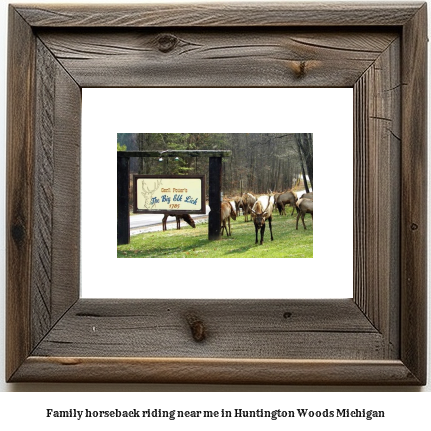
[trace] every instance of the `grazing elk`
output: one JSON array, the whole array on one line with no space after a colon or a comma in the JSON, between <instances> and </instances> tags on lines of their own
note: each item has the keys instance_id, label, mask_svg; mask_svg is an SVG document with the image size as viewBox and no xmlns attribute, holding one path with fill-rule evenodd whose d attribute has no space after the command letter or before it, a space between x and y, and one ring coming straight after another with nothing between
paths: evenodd
<instances>
[{"instance_id":1,"label":"grazing elk","mask_svg":"<svg viewBox=\"0 0 431 431\"><path fill-rule=\"evenodd\" d=\"M251 210L257 199L250 193L245 193L242 197L243 212L244 216L244 221L247 222L248 220L248 215L251 214Z\"/></svg>"},{"instance_id":2,"label":"grazing elk","mask_svg":"<svg viewBox=\"0 0 431 431\"><path fill-rule=\"evenodd\" d=\"M309 193L305 193L299 198L303 199L306 198L304 199L309 199L313 200L313 192L307 192Z\"/></svg>"},{"instance_id":3,"label":"grazing elk","mask_svg":"<svg viewBox=\"0 0 431 431\"><path fill-rule=\"evenodd\" d=\"M295 192L293 191L288 191L282 193L277 196L276 205L279 211L280 216L281 215L286 215L285 206L289 203L292 207L292 211L291 215L293 215L294 210L296 207L295 205L297 201L297 196Z\"/></svg>"},{"instance_id":4,"label":"grazing elk","mask_svg":"<svg viewBox=\"0 0 431 431\"><path fill-rule=\"evenodd\" d=\"M237 201L236 203L235 198L234 198L228 202L230 203L234 213L235 213L235 216L238 216L239 212L238 214L239 209L237 207Z\"/></svg>"},{"instance_id":5,"label":"grazing elk","mask_svg":"<svg viewBox=\"0 0 431 431\"><path fill-rule=\"evenodd\" d=\"M276 192L273 194L274 200L274 206L277 206L277 202L278 198L282 193Z\"/></svg>"},{"instance_id":6,"label":"grazing elk","mask_svg":"<svg viewBox=\"0 0 431 431\"><path fill-rule=\"evenodd\" d=\"M263 243L265 227L265 221L268 219L271 236L271 241L273 241L272 226L272 213L274 204L274 200L272 196L260 196L252 207L251 212L255 227L255 244L259 243L258 242L258 231L260 228L261 234L260 244L262 245Z\"/></svg>"},{"instance_id":7,"label":"grazing elk","mask_svg":"<svg viewBox=\"0 0 431 431\"><path fill-rule=\"evenodd\" d=\"M243 208L242 199L240 196L235 196L233 199L233 206L235 210L236 214L236 216L239 216L240 214L240 209Z\"/></svg>"},{"instance_id":8,"label":"grazing elk","mask_svg":"<svg viewBox=\"0 0 431 431\"><path fill-rule=\"evenodd\" d=\"M179 214L165 214L162 220L162 225L163 231L166 231L167 229L166 223L169 216L174 217L176 217L176 227L178 231L180 229L181 219L182 219L187 223L193 228L196 226L194 221L190 215L185 213L181 213Z\"/></svg>"},{"instance_id":9,"label":"grazing elk","mask_svg":"<svg viewBox=\"0 0 431 431\"><path fill-rule=\"evenodd\" d=\"M221 203L221 220L222 226L221 235L223 235L224 230L226 230L227 236L231 236L231 232L230 219L236 220L236 212L231 202L226 201ZM228 223L229 231L226 226L226 222Z\"/></svg>"},{"instance_id":10,"label":"grazing elk","mask_svg":"<svg viewBox=\"0 0 431 431\"><path fill-rule=\"evenodd\" d=\"M305 226L304 218L307 213L311 213L311 217L313 220L313 200L304 198L302 198L297 201L296 206L297 204L298 211L296 223L296 230L298 230L298 222L300 217L301 217L304 229L306 229L306 224Z\"/></svg>"}]
</instances>

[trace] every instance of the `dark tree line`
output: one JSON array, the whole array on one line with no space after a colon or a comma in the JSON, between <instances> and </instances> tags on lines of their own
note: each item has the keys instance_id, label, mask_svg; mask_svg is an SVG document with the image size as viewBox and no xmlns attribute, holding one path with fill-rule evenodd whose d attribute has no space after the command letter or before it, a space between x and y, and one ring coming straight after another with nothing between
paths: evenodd
<instances>
[{"instance_id":1,"label":"dark tree line","mask_svg":"<svg viewBox=\"0 0 431 431\"><path fill-rule=\"evenodd\" d=\"M270 133L123 133L117 133L117 144L126 145L127 150L231 150L232 156L223 159L223 182L222 187L225 195L237 195L249 191L257 194L290 189L295 186L299 178L309 177L309 184L305 184L307 191L313 180L313 143L312 134L298 133L283 134ZM157 158L131 159L131 169L133 173L157 175L169 174L188 175L208 175L208 159L204 157L185 157L176 161L172 158L165 158L161 161Z\"/></svg>"},{"instance_id":2,"label":"dark tree line","mask_svg":"<svg viewBox=\"0 0 431 431\"><path fill-rule=\"evenodd\" d=\"M311 188L313 187L313 143L312 134L302 133L295 134L295 138L297 146L304 182L307 194L310 191L308 187L308 183L305 179L306 175L308 175Z\"/></svg>"}]
</instances>

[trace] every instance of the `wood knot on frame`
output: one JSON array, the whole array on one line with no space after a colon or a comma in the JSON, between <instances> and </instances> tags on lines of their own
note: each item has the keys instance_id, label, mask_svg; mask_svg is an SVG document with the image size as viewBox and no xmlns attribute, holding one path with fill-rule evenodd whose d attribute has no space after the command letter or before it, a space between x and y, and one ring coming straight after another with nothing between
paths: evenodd
<instances>
[{"instance_id":1,"label":"wood knot on frame","mask_svg":"<svg viewBox=\"0 0 431 431\"><path fill-rule=\"evenodd\" d=\"M176 36L169 34L162 34L157 38L157 42L158 50L164 53L167 53L173 50L177 45L179 41L179 40Z\"/></svg>"},{"instance_id":2,"label":"wood knot on frame","mask_svg":"<svg viewBox=\"0 0 431 431\"><path fill-rule=\"evenodd\" d=\"M201 319L198 318L194 315L191 315L187 316L187 322L190 328L192 335L193 339L197 342L201 342L204 341L207 335L205 326Z\"/></svg>"},{"instance_id":3,"label":"wood knot on frame","mask_svg":"<svg viewBox=\"0 0 431 431\"><path fill-rule=\"evenodd\" d=\"M298 78L303 78L306 74L306 68L307 64L306 61L302 61L294 64L294 68L293 69L295 73Z\"/></svg>"},{"instance_id":4,"label":"wood knot on frame","mask_svg":"<svg viewBox=\"0 0 431 431\"><path fill-rule=\"evenodd\" d=\"M322 64L321 63L320 61L312 60L305 60L301 61L289 61L288 64L289 67L296 77L296 78L300 79L305 78L308 73L313 69L318 67Z\"/></svg>"},{"instance_id":5,"label":"wood knot on frame","mask_svg":"<svg viewBox=\"0 0 431 431\"><path fill-rule=\"evenodd\" d=\"M13 224L11 228L11 235L14 241L17 245L21 245L25 240L26 236L26 232L25 228L20 222Z\"/></svg>"}]
</instances>

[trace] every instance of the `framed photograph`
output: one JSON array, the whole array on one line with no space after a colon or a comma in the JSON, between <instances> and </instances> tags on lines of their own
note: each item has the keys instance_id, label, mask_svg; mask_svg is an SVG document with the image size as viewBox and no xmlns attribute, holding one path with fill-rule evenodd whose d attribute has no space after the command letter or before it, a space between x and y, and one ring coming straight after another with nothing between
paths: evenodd
<instances>
[{"instance_id":1,"label":"framed photograph","mask_svg":"<svg viewBox=\"0 0 431 431\"><path fill-rule=\"evenodd\" d=\"M11 382L112 382L331 385L426 385L427 213L427 14L425 3L336 3L276 3L120 5L10 5L9 12L7 132L7 189L6 240L7 252L6 381ZM320 299L276 298L220 299L196 298L84 298L81 294L81 157L82 91L86 88L250 88L353 88L353 294L351 298ZM327 209L337 214L343 196L328 196ZM332 257L320 282L330 284L336 257ZM256 268L270 274L272 266L256 261ZM218 282L219 272L210 276Z\"/></svg>"}]
</instances>

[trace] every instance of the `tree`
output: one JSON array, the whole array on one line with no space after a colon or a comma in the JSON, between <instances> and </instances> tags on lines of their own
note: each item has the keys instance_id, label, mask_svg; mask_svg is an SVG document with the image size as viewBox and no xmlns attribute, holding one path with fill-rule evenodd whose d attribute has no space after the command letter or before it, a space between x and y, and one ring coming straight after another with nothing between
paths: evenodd
<instances>
[{"instance_id":1,"label":"tree","mask_svg":"<svg viewBox=\"0 0 431 431\"><path fill-rule=\"evenodd\" d=\"M307 193L309 192L307 177L310 183L311 187L313 187L313 143L312 134L302 133L295 134L297 148L300 160L303 177L304 181L304 185Z\"/></svg>"},{"instance_id":2,"label":"tree","mask_svg":"<svg viewBox=\"0 0 431 431\"><path fill-rule=\"evenodd\" d=\"M128 150L231 150L231 157L223 158L223 166L222 189L225 196L235 196L247 191L257 194L266 193L270 190L280 192L293 188L294 178L298 178L301 174L302 164L312 182L312 135L287 133L132 133L117 134L117 140L120 145L127 145ZM131 160L131 172L150 175L208 175L208 159L203 157L181 157L177 160L165 157L161 154L162 161L155 157ZM311 168L307 167L306 156L311 150ZM298 144L297 135L302 137Z\"/></svg>"}]
</instances>

